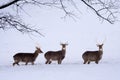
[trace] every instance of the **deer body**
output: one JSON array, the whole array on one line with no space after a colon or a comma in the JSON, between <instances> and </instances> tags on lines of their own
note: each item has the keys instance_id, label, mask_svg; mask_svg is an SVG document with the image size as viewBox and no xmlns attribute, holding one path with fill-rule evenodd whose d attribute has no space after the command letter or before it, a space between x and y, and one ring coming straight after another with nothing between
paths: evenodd
<instances>
[{"instance_id":1,"label":"deer body","mask_svg":"<svg viewBox=\"0 0 120 80\"><path fill-rule=\"evenodd\" d=\"M31 64L34 65L34 62L39 54L39 53L43 53L40 48L36 48L36 51L33 53L18 53L13 56L14 60L13 67L15 64L19 65L19 62L25 62L26 64L26 66L29 62L33 63Z\"/></svg>"},{"instance_id":2,"label":"deer body","mask_svg":"<svg viewBox=\"0 0 120 80\"><path fill-rule=\"evenodd\" d=\"M68 44L61 44L62 46L62 50L58 51L49 51L44 54L46 55L44 55L47 61L46 60L46 64L51 64L52 61L58 61L58 64L61 64L62 61L65 57L66 49L66 45Z\"/></svg>"},{"instance_id":3,"label":"deer body","mask_svg":"<svg viewBox=\"0 0 120 80\"><path fill-rule=\"evenodd\" d=\"M100 45L96 45L100 48L99 49L98 51L88 51L84 52L84 55L83 53L82 57L84 61L84 65L85 64L88 62L89 65L91 61L95 61L96 64L98 64L102 57L103 53L103 49L102 48L103 44Z\"/></svg>"}]
</instances>

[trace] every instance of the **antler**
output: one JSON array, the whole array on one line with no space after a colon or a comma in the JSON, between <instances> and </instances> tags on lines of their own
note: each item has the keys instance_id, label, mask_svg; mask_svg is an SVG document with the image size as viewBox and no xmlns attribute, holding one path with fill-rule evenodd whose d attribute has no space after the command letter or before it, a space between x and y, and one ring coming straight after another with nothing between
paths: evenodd
<instances>
[{"instance_id":1,"label":"antler","mask_svg":"<svg viewBox=\"0 0 120 80\"><path fill-rule=\"evenodd\" d=\"M36 48L40 48L40 44L38 43L36 43Z\"/></svg>"},{"instance_id":2,"label":"antler","mask_svg":"<svg viewBox=\"0 0 120 80\"><path fill-rule=\"evenodd\" d=\"M104 44L107 38L106 35L105 37L102 44Z\"/></svg>"},{"instance_id":3,"label":"antler","mask_svg":"<svg viewBox=\"0 0 120 80\"><path fill-rule=\"evenodd\" d=\"M106 40L106 35L104 39L101 43L98 43L98 39L96 37L96 41L97 45L102 44L104 44Z\"/></svg>"},{"instance_id":4,"label":"antler","mask_svg":"<svg viewBox=\"0 0 120 80\"><path fill-rule=\"evenodd\" d=\"M64 44L68 45L68 41Z\"/></svg>"},{"instance_id":5,"label":"antler","mask_svg":"<svg viewBox=\"0 0 120 80\"><path fill-rule=\"evenodd\" d=\"M68 42L64 43L62 43L60 42L61 45L64 44L68 45Z\"/></svg>"}]
</instances>

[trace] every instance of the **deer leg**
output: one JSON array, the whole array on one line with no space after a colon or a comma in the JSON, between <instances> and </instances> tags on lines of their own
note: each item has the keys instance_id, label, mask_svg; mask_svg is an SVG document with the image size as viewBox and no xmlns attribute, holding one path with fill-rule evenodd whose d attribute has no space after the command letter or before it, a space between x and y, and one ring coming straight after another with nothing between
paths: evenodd
<instances>
[{"instance_id":1,"label":"deer leg","mask_svg":"<svg viewBox=\"0 0 120 80\"><path fill-rule=\"evenodd\" d=\"M15 63L14 61L13 66L16 64L19 65L19 61L15 60Z\"/></svg>"},{"instance_id":2,"label":"deer leg","mask_svg":"<svg viewBox=\"0 0 120 80\"><path fill-rule=\"evenodd\" d=\"M62 59L58 60L58 64L61 64L62 60L60 60Z\"/></svg>"},{"instance_id":3,"label":"deer leg","mask_svg":"<svg viewBox=\"0 0 120 80\"><path fill-rule=\"evenodd\" d=\"M88 61L88 64L90 64L90 61Z\"/></svg>"},{"instance_id":4,"label":"deer leg","mask_svg":"<svg viewBox=\"0 0 120 80\"><path fill-rule=\"evenodd\" d=\"M48 64L49 60L48 60L44 63L47 64Z\"/></svg>"},{"instance_id":5,"label":"deer leg","mask_svg":"<svg viewBox=\"0 0 120 80\"><path fill-rule=\"evenodd\" d=\"M19 62L16 62L17 65L19 65Z\"/></svg>"},{"instance_id":6,"label":"deer leg","mask_svg":"<svg viewBox=\"0 0 120 80\"><path fill-rule=\"evenodd\" d=\"M53 63L51 62L53 61L49 61L49 64Z\"/></svg>"},{"instance_id":7,"label":"deer leg","mask_svg":"<svg viewBox=\"0 0 120 80\"><path fill-rule=\"evenodd\" d=\"M95 61L95 62L97 65L99 61Z\"/></svg>"},{"instance_id":8,"label":"deer leg","mask_svg":"<svg viewBox=\"0 0 120 80\"><path fill-rule=\"evenodd\" d=\"M34 62L32 62L32 65L34 65Z\"/></svg>"},{"instance_id":9,"label":"deer leg","mask_svg":"<svg viewBox=\"0 0 120 80\"><path fill-rule=\"evenodd\" d=\"M29 64L28 63L27 61L25 65Z\"/></svg>"},{"instance_id":10,"label":"deer leg","mask_svg":"<svg viewBox=\"0 0 120 80\"><path fill-rule=\"evenodd\" d=\"M47 61L44 63L47 64L49 62Z\"/></svg>"},{"instance_id":11,"label":"deer leg","mask_svg":"<svg viewBox=\"0 0 120 80\"><path fill-rule=\"evenodd\" d=\"M86 61L85 59L83 64L86 64L87 60Z\"/></svg>"},{"instance_id":12,"label":"deer leg","mask_svg":"<svg viewBox=\"0 0 120 80\"><path fill-rule=\"evenodd\" d=\"M19 65L19 62L15 62L14 61L13 66L15 66L15 64Z\"/></svg>"},{"instance_id":13,"label":"deer leg","mask_svg":"<svg viewBox=\"0 0 120 80\"><path fill-rule=\"evenodd\" d=\"M14 61L13 66L16 64Z\"/></svg>"}]
</instances>

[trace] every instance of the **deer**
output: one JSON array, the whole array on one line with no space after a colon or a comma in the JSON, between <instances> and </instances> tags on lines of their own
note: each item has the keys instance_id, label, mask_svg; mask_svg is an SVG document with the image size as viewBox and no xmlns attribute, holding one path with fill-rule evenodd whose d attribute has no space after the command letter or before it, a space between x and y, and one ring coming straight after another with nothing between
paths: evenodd
<instances>
[{"instance_id":1,"label":"deer","mask_svg":"<svg viewBox=\"0 0 120 80\"><path fill-rule=\"evenodd\" d=\"M13 67L15 64L19 65L19 62L25 62L25 66L26 65L30 62L31 62L33 66L36 59L39 54L39 53L43 53L41 49L38 47L36 47L36 49L34 53L16 53L13 57L14 60Z\"/></svg>"},{"instance_id":2,"label":"deer","mask_svg":"<svg viewBox=\"0 0 120 80\"><path fill-rule=\"evenodd\" d=\"M97 65L102 58L103 53L103 49L102 46L103 48L103 43L101 44L97 44L97 47L100 49L96 51L87 51L83 53L82 57L84 61L83 65L84 64L86 64L86 63L90 64L91 61L95 61L95 62Z\"/></svg>"},{"instance_id":3,"label":"deer","mask_svg":"<svg viewBox=\"0 0 120 80\"><path fill-rule=\"evenodd\" d=\"M65 58L66 50L66 46L69 44L65 44L61 43L60 45L62 46L62 50L56 51L49 51L45 53L44 57L45 57L47 61L46 60L45 64L51 64L53 60L54 61L58 61L58 64L61 64L63 59Z\"/></svg>"}]
</instances>

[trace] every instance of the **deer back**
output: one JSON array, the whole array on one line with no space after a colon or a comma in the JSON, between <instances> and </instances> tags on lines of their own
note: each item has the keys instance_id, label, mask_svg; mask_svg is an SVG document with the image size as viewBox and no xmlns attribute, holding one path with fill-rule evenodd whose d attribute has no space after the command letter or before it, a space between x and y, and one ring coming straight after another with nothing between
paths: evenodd
<instances>
[{"instance_id":1,"label":"deer back","mask_svg":"<svg viewBox=\"0 0 120 80\"><path fill-rule=\"evenodd\" d=\"M47 53L46 51L45 58L48 59L57 60L64 57L64 55L62 51L48 51Z\"/></svg>"},{"instance_id":2,"label":"deer back","mask_svg":"<svg viewBox=\"0 0 120 80\"><path fill-rule=\"evenodd\" d=\"M31 62L35 61L35 60L39 53L42 53L41 49L36 47L36 49L34 53L18 53L13 56L14 60L26 62Z\"/></svg>"},{"instance_id":3,"label":"deer back","mask_svg":"<svg viewBox=\"0 0 120 80\"><path fill-rule=\"evenodd\" d=\"M83 54L82 58L83 56L83 59L93 61L102 59L101 58L100 51L87 51Z\"/></svg>"},{"instance_id":4,"label":"deer back","mask_svg":"<svg viewBox=\"0 0 120 80\"><path fill-rule=\"evenodd\" d=\"M34 61L34 59L35 59L33 54L31 53L18 53L12 57L14 57L14 60L23 61L23 62L30 61Z\"/></svg>"}]
</instances>

